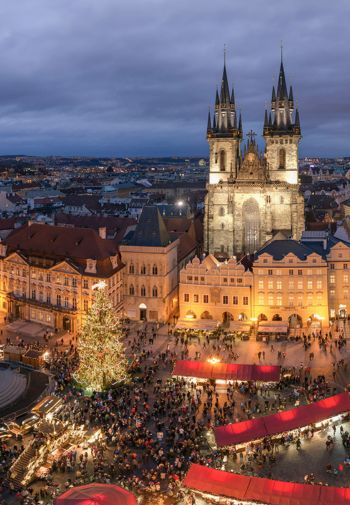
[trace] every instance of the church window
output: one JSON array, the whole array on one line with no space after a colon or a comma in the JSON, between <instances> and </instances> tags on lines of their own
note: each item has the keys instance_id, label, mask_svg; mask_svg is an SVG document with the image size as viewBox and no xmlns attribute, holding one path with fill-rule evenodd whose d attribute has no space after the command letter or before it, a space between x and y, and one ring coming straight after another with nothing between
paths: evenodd
<instances>
[{"instance_id":1,"label":"church window","mask_svg":"<svg viewBox=\"0 0 350 505\"><path fill-rule=\"evenodd\" d=\"M158 295L158 291L156 286L154 286L152 290L152 295L153 297L157 297Z\"/></svg>"},{"instance_id":2,"label":"church window","mask_svg":"<svg viewBox=\"0 0 350 505\"><path fill-rule=\"evenodd\" d=\"M226 152L223 150L221 150L220 153L220 171L226 171Z\"/></svg>"},{"instance_id":3,"label":"church window","mask_svg":"<svg viewBox=\"0 0 350 505\"><path fill-rule=\"evenodd\" d=\"M146 296L146 290L145 286L142 286L140 291L141 295L142 296Z\"/></svg>"},{"instance_id":4,"label":"church window","mask_svg":"<svg viewBox=\"0 0 350 505\"><path fill-rule=\"evenodd\" d=\"M153 275L157 275L158 274L158 270L157 265L153 265L152 272Z\"/></svg>"},{"instance_id":5,"label":"church window","mask_svg":"<svg viewBox=\"0 0 350 505\"><path fill-rule=\"evenodd\" d=\"M281 148L279 151L279 169L282 170L286 168L286 152L284 148Z\"/></svg>"},{"instance_id":6,"label":"church window","mask_svg":"<svg viewBox=\"0 0 350 505\"><path fill-rule=\"evenodd\" d=\"M245 201L242 207L243 232L244 242L244 248L247 253L252 253L258 249L260 245L260 213L259 206L257 202L254 198L250 198Z\"/></svg>"},{"instance_id":7,"label":"church window","mask_svg":"<svg viewBox=\"0 0 350 505\"><path fill-rule=\"evenodd\" d=\"M129 290L129 295L133 296L135 294L135 290L133 285L130 285Z\"/></svg>"},{"instance_id":8,"label":"church window","mask_svg":"<svg viewBox=\"0 0 350 505\"><path fill-rule=\"evenodd\" d=\"M224 207L220 207L219 212L219 216L222 217L225 215L225 211Z\"/></svg>"},{"instance_id":9,"label":"church window","mask_svg":"<svg viewBox=\"0 0 350 505\"><path fill-rule=\"evenodd\" d=\"M223 223L221 223L221 229L224 230L225 228L225 224Z\"/></svg>"}]
</instances>

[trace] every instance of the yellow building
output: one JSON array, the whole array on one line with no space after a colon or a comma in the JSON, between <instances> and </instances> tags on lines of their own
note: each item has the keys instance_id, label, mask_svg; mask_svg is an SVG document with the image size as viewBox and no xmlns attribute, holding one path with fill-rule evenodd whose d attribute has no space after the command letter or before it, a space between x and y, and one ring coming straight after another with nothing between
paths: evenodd
<instances>
[{"instance_id":1,"label":"yellow building","mask_svg":"<svg viewBox=\"0 0 350 505\"><path fill-rule=\"evenodd\" d=\"M306 326L311 324L315 326L328 325L329 321L328 298L327 294L328 288L328 271L326 259L305 244L292 240L274 240L258 251L255 257L253 269L254 275L254 295L255 303L253 309L253 316L259 320L281 320L287 322L292 326Z\"/></svg>"},{"instance_id":2,"label":"yellow building","mask_svg":"<svg viewBox=\"0 0 350 505\"><path fill-rule=\"evenodd\" d=\"M350 284L350 246L340 241L331 246L327 255L328 268L329 298L330 317L346 317L350 309L350 300L349 296Z\"/></svg>"},{"instance_id":3,"label":"yellow building","mask_svg":"<svg viewBox=\"0 0 350 505\"><path fill-rule=\"evenodd\" d=\"M180 319L186 320L195 319L213 319L221 323L231 320L238 321L250 321L252 314L252 297L253 275L250 270L246 270L242 263L237 263L236 259L232 258L225 262L221 263L212 255L208 255L201 261L196 257L183 268L180 273L180 286L179 290L180 310Z\"/></svg>"},{"instance_id":4,"label":"yellow building","mask_svg":"<svg viewBox=\"0 0 350 505\"><path fill-rule=\"evenodd\" d=\"M97 230L29 223L21 228L13 231L0 245L0 303L4 318L8 321L20 319L43 324L53 329L74 331L78 329L86 312L91 306L93 294L92 286L102 279L106 282L109 295L117 312L122 310L122 280L121 271L123 267L115 242L100 236Z\"/></svg>"}]
</instances>

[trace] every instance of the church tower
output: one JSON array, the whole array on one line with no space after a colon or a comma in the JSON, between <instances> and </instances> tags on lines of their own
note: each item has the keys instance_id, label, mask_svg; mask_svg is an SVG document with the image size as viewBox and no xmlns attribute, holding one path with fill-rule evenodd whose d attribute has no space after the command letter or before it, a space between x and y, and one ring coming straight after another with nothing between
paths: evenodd
<instances>
[{"instance_id":1,"label":"church tower","mask_svg":"<svg viewBox=\"0 0 350 505\"><path fill-rule=\"evenodd\" d=\"M220 92L216 91L215 111L212 119L209 111L207 129L207 137L210 149L209 179L205 204L204 234L205 238L205 250L222 258L253 253L276 234L282 234L287 238L299 239L304 228L304 200L299 191L298 170L298 148L301 137L299 114L297 109L294 114L294 102L292 88L288 95L283 63L281 62L277 92L273 88L270 114L265 110L263 134L266 144L265 154L260 153L252 131L248 135L248 139L242 157L241 144L243 135L241 117L237 118L236 108L233 89L230 95L225 63L224 66Z\"/></svg>"},{"instance_id":2,"label":"church tower","mask_svg":"<svg viewBox=\"0 0 350 505\"><path fill-rule=\"evenodd\" d=\"M266 144L266 156L269 167L270 176L271 180L282 181L292 184L298 184L298 150L301 134L299 115L298 109L294 112L294 102L292 86L291 86L288 94L283 62L282 57L280 67L277 89L277 94L274 85L272 90L271 111L269 115L265 109L265 116L263 134Z\"/></svg>"}]
</instances>

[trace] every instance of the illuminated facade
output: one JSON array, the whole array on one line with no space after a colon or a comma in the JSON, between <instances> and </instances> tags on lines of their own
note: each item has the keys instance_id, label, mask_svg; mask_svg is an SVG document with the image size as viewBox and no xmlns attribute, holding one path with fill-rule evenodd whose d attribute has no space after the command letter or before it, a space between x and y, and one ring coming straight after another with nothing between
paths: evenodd
<instances>
[{"instance_id":1,"label":"illuminated facade","mask_svg":"<svg viewBox=\"0 0 350 505\"><path fill-rule=\"evenodd\" d=\"M207 134L210 151L210 162L208 190L206 199L204 228L205 236L205 248L207 252L225 257L255 252L278 232L283 231L287 237L299 239L304 228L304 200L299 192L298 171L298 148L301 135L299 115L298 111L294 112L294 101L291 87L288 95L283 63L281 62L277 92L273 87L270 114L266 110L263 132L266 148L265 154L260 154L252 131L248 134L249 139L242 156L241 145L243 134L241 117L237 118L234 92L229 91L226 66L224 66L220 96L217 91L213 121L209 112Z\"/></svg>"}]
</instances>

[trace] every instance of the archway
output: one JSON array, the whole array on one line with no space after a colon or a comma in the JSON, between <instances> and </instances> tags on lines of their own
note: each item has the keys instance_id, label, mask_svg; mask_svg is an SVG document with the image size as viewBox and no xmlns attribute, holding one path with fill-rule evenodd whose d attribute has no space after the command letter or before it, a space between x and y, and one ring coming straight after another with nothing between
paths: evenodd
<instances>
[{"instance_id":1,"label":"archway","mask_svg":"<svg viewBox=\"0 0 350 505\"><path fill-rule=\"evenodd\" d=\"M240 322L241 321L246 321L248 318L246 314L244 313L240 313L238 318Z\"/></svg>"},{"instance_id":2,"label":"archway","mask_svg":"<svg viewBox=\"0 0 350 505\"><path fill-rule=\"evenodd\" d=\"M257 317L258 321L258 322L263 321L267 321L268 319L266 315L264 314L259 314L258 319Z\"/></svg>"},{"instance_id":3,"label":"archway","mask_svg":"<svg viewBox=\"0 0 350 505\"><path fill-rule=\"evenodd\" d=\"M223 313L222 316L223 323L228 323L234 319L233 315L229 312L227 312L227 311Z\"/></svg>"},{"instance_id":4,"label":"archway","mask_svg":"<svg viewBox=\"0 0 350 505\"><path fill-rule=\"evenodd\" d=\"M300 315L296 314L291 314L288 319L290 329L291 328L301 328L302 326L302 319Z\"/></svg>"},{"instance_id":5,"label":"archway","mask_svg":"<svg viewBox=\"0 0 350 505\"><path fill-rule=\"evenodd\" d=\"M139 314L139 319L142 321L146 321L147 319L147 306L143 303L142 302L139 306L140 313Z\"/></svg>"},{"instance_id":6,"label":"archway","mask_svg":"<svg viewBox=\"0 0 350 505\"><path fill-rule=\"evenodd\" d=\"M282 317L278 314L276 314L272 317L272 321L282 321Z\"/></svg>"},{"instance_id":7,"label":"archway","mask_svg":"<svg viewBox=\"0 0 350 505\"><path fill-rule=\"evenodd\" d=\"M207 311L205 311L201 314L200 319L213 319L212 315Z\"/></svg>"},{"instance_id":8,"label":"archway","mask_svg":"<svg viewBox=\"0 0 350 505\"><path fill-rule=\"evenodd\" d=\"M185 318L189 320L194 319L196 319L196 314L192 311L190 310L186 312Z\"/></svg>"},{"instance_id":9,"label":"archway","mask_svg":"<svg viewBox=\"0 0 350 505\"><path fill-rule=\"evenodd\" d=\"M316 314L311 314L307 320L308 327L312 329L319 329L322 327L322 323L323 317L320 316Z\"/></svg>"},{"instance_id":10,"label":"archway","mask_svg":"<svg viewBox=\"0 0 350 505\"><path fill-rule=\"evenodd\" d=\"M246 253L252 253L257 250L260 246L260 213L259 206L257 202L254 198L249 198L243 203L242 210L243 236L243 247Z\"/></svg>"}]
</instances>

